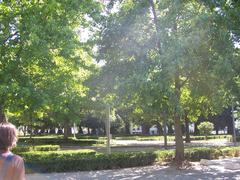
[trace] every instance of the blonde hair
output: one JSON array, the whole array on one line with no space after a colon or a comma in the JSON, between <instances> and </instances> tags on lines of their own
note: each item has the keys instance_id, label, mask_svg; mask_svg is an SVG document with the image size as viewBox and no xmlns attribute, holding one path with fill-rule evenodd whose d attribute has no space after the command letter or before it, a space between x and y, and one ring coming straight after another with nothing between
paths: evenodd
<instances>
[{"instance_id":1,"label":"blonde hair","mask_svg":"<svg viewBox=\"0 0 240 180\"><path fill-rule=\"evenodd\" d=\"M17 139L17 132L16 128L13 124L6 122L2 122L4 123L0 123L0 150L7 150L13 148L15 145L16 147Z\"/></svg>"}]
</instances>

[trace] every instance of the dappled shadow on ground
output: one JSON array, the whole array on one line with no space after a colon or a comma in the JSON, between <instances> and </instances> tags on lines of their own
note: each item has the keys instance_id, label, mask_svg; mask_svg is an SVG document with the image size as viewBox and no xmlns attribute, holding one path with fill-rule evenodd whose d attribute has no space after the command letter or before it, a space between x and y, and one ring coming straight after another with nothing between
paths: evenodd
<instances>
[{"instance_id":1,"label":"dappled shadow on ground","mask_svg":"<svg viewBox=\"0 0 240 180\"><path fill-rule=\"evenodd\" d=\"M153 166L141 167L135 168L131 168L115 170L93 171L88 172L66 173L41 174L28 175L28 180L38 180L42 179L61 180L87 180L91 179L108 180L132 180L159 179L168 180L172 179L183 180L206 179L230 179L240 179L240 170L236 171L232 171L221 168L203 168L199 166L188 170L178 170L174 167L164 166L160 166L157 165Z\"/></svg>"}]
</instances>

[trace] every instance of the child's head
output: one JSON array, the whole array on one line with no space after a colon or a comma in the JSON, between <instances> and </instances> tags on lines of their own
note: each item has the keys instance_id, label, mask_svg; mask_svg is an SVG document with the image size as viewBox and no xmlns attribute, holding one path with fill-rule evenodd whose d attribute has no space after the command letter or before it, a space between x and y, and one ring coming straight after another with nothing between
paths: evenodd
<instances>
[{"instance_id":1,"label":"child's head","mask_svg":"<svg viewBox=\"0 0 240 180\"><path fill-rule=\"evenodd\" d=\"M16 145L17 139L17 132L16 128L13 124L4 122L5 123L0 123L0 150L6 150L10 149Z\"/></svg>"}]
</instances>

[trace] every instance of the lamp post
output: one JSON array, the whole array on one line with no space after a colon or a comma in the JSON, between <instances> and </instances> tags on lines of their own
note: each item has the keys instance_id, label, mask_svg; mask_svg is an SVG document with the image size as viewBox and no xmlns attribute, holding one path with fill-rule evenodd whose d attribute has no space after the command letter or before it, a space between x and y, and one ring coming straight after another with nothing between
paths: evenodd
<instances>
[{"instance_id":1,"label":"lamp post","mask_svg":"<svg viewBox=\"0 0 240 180\"><path fill-rule=\"evenodd\" d=\"M110 145L111 147L110 141L111 141L110 126L110 107L111 106L107 105L107 115L105 127L106 130L107 142L106 144L107 154L111 154L111 148Z\"/></svg>"},{"instance_id":2,"label":"lamp post","mask_svg":"<svg viewBox=\"0 0 240 180\"><path fill-rule=\"evenodd\" d=\"M106 108L106 117L105 124L105 128L107 139L106 148L107 154L111 154L111 143L110 145L111 141L110 126L110 105L107 105ZM97 98L98 97L94 97L90 99L94 102L96 102Z\"/></svg>"}]
</instances>

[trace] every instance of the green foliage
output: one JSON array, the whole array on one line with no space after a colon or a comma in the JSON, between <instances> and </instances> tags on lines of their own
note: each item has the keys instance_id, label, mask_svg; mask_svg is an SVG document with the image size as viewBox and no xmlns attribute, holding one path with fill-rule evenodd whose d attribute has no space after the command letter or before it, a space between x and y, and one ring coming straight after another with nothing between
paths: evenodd
<instances>
[{"instance_id":1,"label":"green foliage","mask_svg":"<svg viewBox=\"0 0 240 180\"><path fill-rule=\"evenodd\" d=\"M240 39L239 22L239 3L233 0L225 1L220 0L212 1L148 1L144 0L112 1L105 6L109 10L117 3L119 10L114 13L106 12L101 14L101 9L104 5L95 0L83 1L75 0L69 1L5 1L0 1L0 117L7 112L11 121L19 125L27 126L30 133L34 127L42 127L46 129L53 126L65 126L65 134L73 122L80 124L79 119L89 114L99 115L100 119L88 118L82 120L82 124L95 129L103 124L105 103L111 105L121 121L114 121L112 129L116 132L125 125L125 129L129 129L129 122L142 123L158 123L166 118L170 122L175 121L176 140L183 154L183 148L180 117L186 117L191 121L196 121L200 114L207 116L210 113L220 112L224 106L228 106L233 97L239 100L240 90L240 75L239 50L236 46ZM61 144L65 143L63 139L33 139L33 143L26 139L20 139L20 143L47 144ZM82 33L78 34L79 29L86 29L92 33L99 28L100 32L95 36L90 38L88 42L83 42ZM93 63L94 47L95 43L98 48L97 61L104 61L106 65L97 69ZM69 139L68 144L92 144L100 141L92 140L85 141ZM97 100L93 102L91 97L95 96Z\"/></svg>"},{"instance_id":2,"label":"green foliage","mask_svg":"<svg viewBox=\"0 0 240 180\"><path fill-rule=\"evenodd\" d=\"M211 148L199 147L201 148L196 148L186 149L185 152L185 158L188 160L194 161L198 161L202 159L210 159L219 158L217 157L221 156L221 151L219 149Z\"/></svg>"},{"instance_id":3,"label":"green foliage","mask_svg":"<svg viewBox=\"0 0 240 180\"><path fill-rule=\"evenodd\" d=\"M101 153L97 153L93 150L81 150L77 151L69 151L47 152L28 152L22 154L26 163L27 173L42 172L59 172L80 171L110 169L132 167L150 165L156 162L168 161L172 161L174 158L174 150L161 150L153 152L125 152L113 153L110 155L103 154ZM240 147L229 147L207 148L202 147L200 148L192 148L186 149L185 154L184 153L185 158L191 161L198 161L201 159L214 159L220 156L231 156L235 157L240 155Z\"/></svg>"},{"instance_id":4,"label":"green foliage","mask_svg":"<svg viewBox=\"0 0 240 180\"><path fill-rule=\"evenodd\" d=\"M238 147L226 147L222 149L221 150L223 156L238 157L240 156L240 148Z\"/></svg>"},{"instance_id":5,"label":"green foliage","mask_svg":"<svg viewBox=\"0 0 240 180\"><path fill-rule=\"evenodd\" d=\"M58 145L43 145L39 146L18 146L12 149L12 152L16 154L23 153L23 152L38 151L56 151L60 150L60 146Z\"/></svg>"},{"instance_id":6,"label":"green foliage","mask_svg":"<svg viewBox=\"0 0 240 180\"><path fill-rule=\"evenodd\" d=\"M239 49L235 48L234 38L232 35L233 28L229 31L227 23L220 22L218 12L224 19L219 10L215 12L201 1L146 1L142 0L138 1L130 0L128 1L120 1L119 10L115 13L109 14L102 23L102 36L98 44L99 50L98 60L104 60L106 65L102 67L95 80L97 94L101 94L104 99L111 94L113 104L117 110L128 110L128 122L130 118L140 123L147 122L158 122L164 119L163 114L167 114L168 122L174 120L178 153L182 153L176 157L183 157L183 143L180 118L186 117L191 121L196 121L200 115L206 116L220 112L226 106L230 104L231 97L235 94L233 90L239 91L235 78L239 79ZM223 3L224 10L231 8ZM233 11L236 22L237 11ZM238 7L234 2L234 8Z\"/></svg>"},{"instance_id":7,"label":"green foliage","mask_svg":"<svg viewBox=\"0 0 240 180\"><path fill-rule=\"evenodd\" d=\"M23 137L18 140L19 144L34 145L50 145L54 144L59 145L71 145L86 146L90 146L96 144L103 144L104 142L104 140L92 139L78 139L70 138L67 140L66 141L63 137L59 138L49 138L39 137L35 138L33 137L32 139L28 138L23 138Z\"/></svg>"},{"instance_id":8,"label":"green foliage","mask_svg":"<svg viewBox=\"0 0 240 180\"><path fill-rule=\"evenodd\" d=\"M79 120L87 92L87 87L82 84L95 68L92 62L92 52L88 50L92 48L92 42L80 42L83 38L78 29L90 28L99 18L101 9L101 4L96 1L91 0L86 2L75 0L70 2L62 1L24 1L19 2L9 1L0 1L0 52L1 56L0 63L0 106L5 113L9 114L9 119L17 125L23 125L31 127L47 126L50 124L57 126L62 124L63 120L67 119L70 122Z\"/></svg>"},{"instance_id":9,"label":"green foliage","mask_svg":"<svg viewBox=\"0 0 240 180\"><path fill-rule=\"evenodd\" d=\"M174 150L160 150L155 152L153 153L155 153L157 157L157 161L161 161L159 162L164 161L172 161L174 158Z\"/></svg>"},{"instance_id":10,"label":"green foliage","mask_svg":"<svg viewBox=\"0 0 240 180\"><path fill-rule=\"evenodd\" d=\"M12 149L12 151L13 153L17 154L25 152L28 152L32 150L32 147L30 146L18 146Z\"/></svg>"},{"instance_id":11,"label":"green foliage","mask_svg":"<svg viewBox=\"0 0 240 180\"><path fill-rule=\"evenodd\" d=\"M140 152L134 153L115 153L108 155L97 153L91 150L85 150L81 151L63 151L55 153L51 152L45 152L41 153L35 152L26 153L22 154L26 163L27 172L59 172L92 170L96 170L116 168L132 167L139 166L148 165L152 164L155 160L155 154L151 153Z\"/></svg>"},{"instance_id":12,"label":"green foliage","mask_svg":"<svg viewBox=\"0 0 240 180\"><path fill-rule=\"evenodd\" d=\"M213 123L207 122L203 122L199 124L198 127L199 130L201 134L207 136L207 135L211 134L212 130L213 132L214 127Z\"/></svg>"},{"instance_id":13,"label":"green foliage","mask_svg":"<svg viewBox=\"0 0 240 180\"><path fill-rule=\"evenodd\" d=\"M34 146L33 149L35 151L56 151L60 150L60 146L58 145L43 145L39 146Z\"/></svg>"},{"instance_id":14,"label":"green foliage","mask_svg":"<svg viewBox=\"0 0 240 180\"><path fill-rule=\"evenodd\" d=\"M231 135L210 135L209 134L208 139L228 139L228 141L231 137ZM191 140L205 140L205 137L203 136L190 136Z\"/></svg>"}]
</instances>

